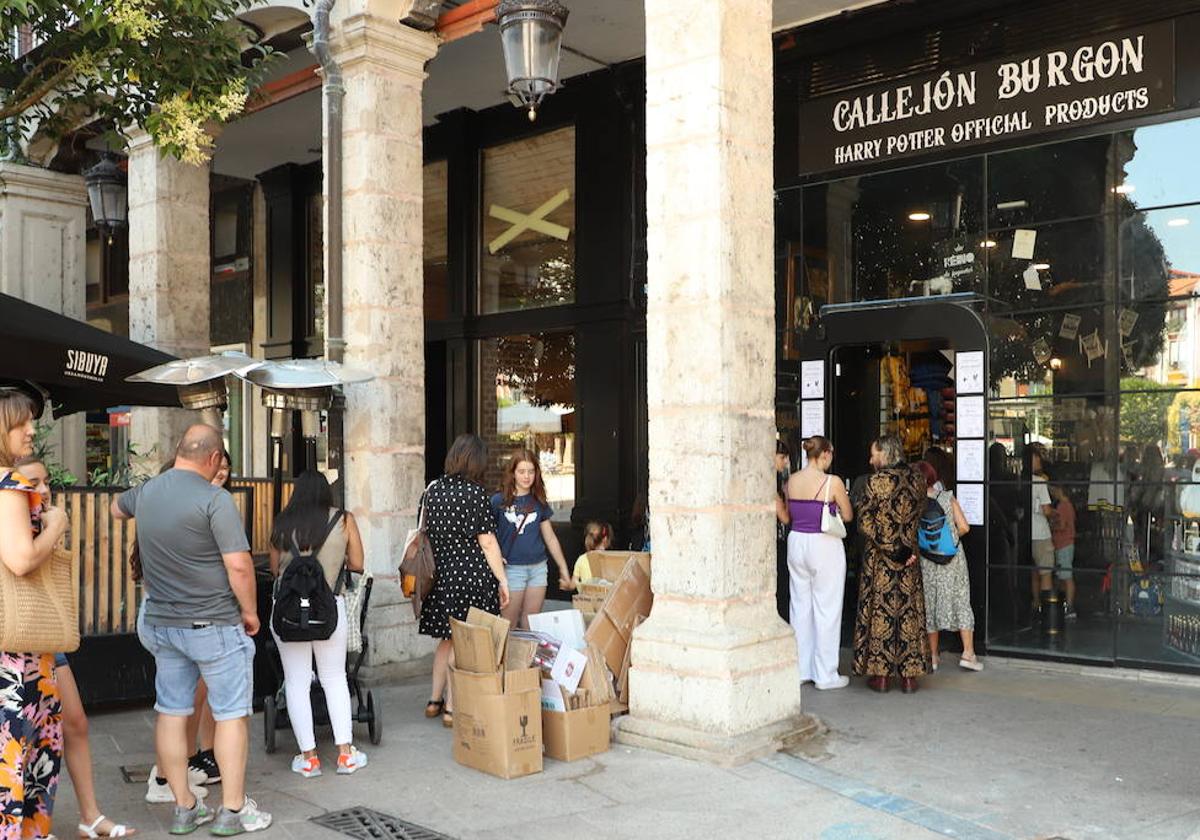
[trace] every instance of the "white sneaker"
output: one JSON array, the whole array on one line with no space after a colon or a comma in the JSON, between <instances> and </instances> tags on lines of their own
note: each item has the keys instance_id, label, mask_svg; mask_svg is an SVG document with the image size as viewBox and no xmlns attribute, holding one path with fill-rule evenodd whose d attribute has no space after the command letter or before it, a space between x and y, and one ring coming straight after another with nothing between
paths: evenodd
<instances>
[{"instance_id":1,"label":"white sneaker","mask_svg":"<svg viewBox=\"0 0 1200 840\"><path fill-rule=\"evenodd\" d=\"M978 672L984 669L983 663L979 661L977 657L969 659L964 657L960 657L959 664L962 668Z\"/></svg>"},{"instance_id":2,"label":"white sneaker","mask_svg":"<svg viewBox=\"0 0 1200 840\"><path fill-rule=\"evenodd\" d=\"M263 830L269 827L272 822L272 814L259 810L256 802L247 796L241 809L235 813L222 806L217 813L216 817L210 830L211 834L218 836L230 836Z\"/></svg>"},{"instance_id":3,"label":"white sneaker","mask_svg":"<svg viewBox=\"0 0 1200 840\"><path fill-rule=\"evenodd\" d=\"M344 775L352 774L358 770L366 766L368 762L368 758L367 754L360 751L352 745L350 754L340 754L338 758L337 769L337 774Z\"/></svg>"},{"instance_id":4,"label":"white sneaker","mask_svg":"<svg viewBox=\"0 0 1200 840\"><path fill-rule=\"evenodd\" d=\"M815 687L819 690L832 690L844 688L850 684L850 678L847 676L838 676L836 679L828 683L814 683Z\"/></svg>"},{"instance_id":5,"label":"white sneaker","mask_svg":"<svg viewBox=\"0 0 1200 840\"><path fill-rule=\"evenodd\" d=\"M158 775L158 769L155 764L150 770L145 797L146 802L154 804L160 804L175 803L175 798L168 784L164 783L160 784L155 780ZM206 797L208 793L207 789L193 781L191 772L189 772L189 789L198 800Z\"/></svg>"},{"instance_id":6,"label":"white sneaker","mask_svg":"<svg viewBox=\"0 0 1200 840\"><path fill-rule=\"evenodd\" d=\"M319 757L305 758L303 754L298 754L293 758L291 766L292 771L306 778L313 778L322 775L321 764Z\"/></svg>"}]
</instances>

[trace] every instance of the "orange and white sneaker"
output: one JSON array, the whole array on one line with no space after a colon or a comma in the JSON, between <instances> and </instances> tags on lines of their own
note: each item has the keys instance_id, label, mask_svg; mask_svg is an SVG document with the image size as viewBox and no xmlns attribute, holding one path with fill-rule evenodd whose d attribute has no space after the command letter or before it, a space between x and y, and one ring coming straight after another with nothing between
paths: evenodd
<instances>
[{"instance_id":1,"label":"orange and white sneaker","mask_svg":"<svg viewBox=\"0 0 1200 840\"><path fill-rule=\"evenodd\" d=\"M307 759L301 754L294 757L291 767L292 771L306 778L312 778L322 775L320 758L317 755Z\"/></svg>"},{"instance_id":2,"label":"orange and white sneaker","mask_svg":"<svg viewBox=\"0 0 1200 840\"><path fill-rule=\"evenodd\" d=\"M337 774L349 775L366 766L368 762L368 758L367 754L360 751L352 745L350 753L340 754L338 758Z\"/></svg>"}]
</instances>

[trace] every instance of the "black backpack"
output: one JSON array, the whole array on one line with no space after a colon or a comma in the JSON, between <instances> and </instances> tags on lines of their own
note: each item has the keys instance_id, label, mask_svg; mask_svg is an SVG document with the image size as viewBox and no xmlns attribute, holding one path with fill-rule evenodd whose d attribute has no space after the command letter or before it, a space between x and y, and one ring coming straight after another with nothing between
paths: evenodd
<instances>
[{"instance_id":1,"label":"black backpack","mask_svg":"<svg viewBox=\"0 0 1200 840\"><path fill-rule=\"evenodd\" d=\"M271 620L272 628L281 641L290 642L320 641L329 639L336 628L338 618L336 600L316 556L343 514L339 511L330 521L321 539L304 554L296 543L294 532L290 537L292 546L292 559L276 583Z\"/></svg>"}]
</instances>

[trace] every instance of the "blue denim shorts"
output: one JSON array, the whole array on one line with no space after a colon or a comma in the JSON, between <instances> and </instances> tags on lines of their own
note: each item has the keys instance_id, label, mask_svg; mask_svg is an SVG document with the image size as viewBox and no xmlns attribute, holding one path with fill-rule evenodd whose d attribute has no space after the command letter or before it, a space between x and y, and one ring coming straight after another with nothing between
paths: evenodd
<instances>
[{"instance_id":1,"label":"blue denim shorts","mask_svg":"<svg viewBox=\"0 0 1200 840\"><path fill-rule=\"evenodd\" d=\"M1063 548L1055 549L1055 570L1057 579L1062 580L1069 580L1073 579L1073 564L1075 549L1074 543Z\"/></svg>"},{"instance_id":2,"label":"blue denim shorts","mask_svg":"<svg viewBox=\"0 0 1200 840\"><path fill-rule=\"evenodd\" d=\"M506 571L510 592L516 592L523 591L528 588L545 588L548 584L548 570L546 561L529 564L510 564L506 566Z\"/></svg>"},{"instance_id":3,"label":"blue denim shorts","mask_svg":"<svg viewBox=\"0 0 1200 840\"><path fill-rule=\"evenodd\" d=\"M69 662L65 653L57 653L55 656L55 668L67 667L69 666Z\"/></svg>"},{"instance_id":4,"label":"blue denim shorts","mask_svg":"<svg viewBox=\"0 0 1200 840\"><path fill-rule=\"evenodd\" d=\"M194 712L194 697L198 678L203 676L208 690L207 701L217 721L238 719L252 714L253 663L255 649L253 641L240 625L213 625L201 628L178 627L147 624L139 613L137 629L142 646L154 656L156 664L155 690L156 698L155 708L159 713L177 716L188 716Z\"/></svg>"}]
</instances>

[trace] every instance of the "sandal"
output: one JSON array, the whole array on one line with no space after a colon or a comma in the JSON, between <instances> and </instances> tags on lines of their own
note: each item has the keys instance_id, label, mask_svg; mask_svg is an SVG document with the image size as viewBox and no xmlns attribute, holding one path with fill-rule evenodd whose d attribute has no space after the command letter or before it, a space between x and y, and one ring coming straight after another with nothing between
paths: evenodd
<instances>
[{"instance_id":1,"label":"sandal","mask_svg":"<svg viewBox=\"0 0 1200 840\"><path fill-rule=\"evenodd\" d=\"M444 700L431 700L426 704L424 713L426 718L430 719L434 718L443 713L445 702Z\"/></svg>"},{"instance_id":2,"label":"sandal","mask_svg":"<svg viewBox=\"0 0 1200 840\"><path fill-rule=\"evenodd\" d=\"M78 823L79 837L88 840L97 840L101 838L113 838L130 837L135 835L137 831L122 824L112 823L112 827L105 833L99 833L98 828L108 819L102 814L89 825Z\"/></svg>"},{"instance_id":3,"label":"sandal","mask_svg":"<svg viewBox=\"0 0 1200 840\"><path fill-rule=\"evenodd\" d=\"M445 728L453 728L453 711L447 711L442 714L442 723Z\"/></svg>"}]
</instances>

